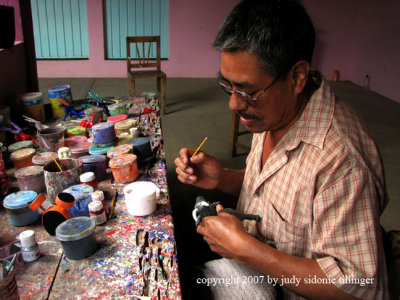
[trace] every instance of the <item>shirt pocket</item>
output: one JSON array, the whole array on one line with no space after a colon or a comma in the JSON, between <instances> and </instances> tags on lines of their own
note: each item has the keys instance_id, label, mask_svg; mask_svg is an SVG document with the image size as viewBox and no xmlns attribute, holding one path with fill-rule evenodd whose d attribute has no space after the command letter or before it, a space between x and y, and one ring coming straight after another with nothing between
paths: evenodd
<instances>
[{"instance_id":1,"label":"shirt pocket","mask_svg":"<svg viewBox=\"0 0 400 300\"><path fill-rule=\"evenodd\" d=\"M293 221L286 216L286 218L284 212L280 212L273 203L269 202L267 206L267 212L268 218L261 225L262 236L267 237L266 243L270 244L281 251L292 255L301 256L305 255L308 238L308 234L309 230L308 226L295 225Z\"/></svg>"}]
</instances>

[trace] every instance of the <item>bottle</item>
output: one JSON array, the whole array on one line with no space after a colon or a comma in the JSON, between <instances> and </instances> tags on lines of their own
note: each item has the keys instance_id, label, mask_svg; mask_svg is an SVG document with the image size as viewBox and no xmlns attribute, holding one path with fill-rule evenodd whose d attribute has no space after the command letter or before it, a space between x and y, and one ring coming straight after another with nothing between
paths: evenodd
<instances>
[{"instance_id":1,"label":"bottle","mask_svg":"<svg viewBox=\"0 0 400 300\"><path fill-rule=\"evenodd\" d=\"M40 254L38 243L36 242L35 233L33 230L27 230L22 232L19 236L19 239L21 244L22 256L24 261L26 262L30 262L34 261L39 258Z\"/></svg>"},{"instance_id":2,"label":"bottle","mask_svg":"<svg viewBox=\"0 0 400 300\"><path fill-rule=\"evenodd\" d=\"M99 190L97 190L91 194L91 197L92 201L98 201L103 203L103 207L105 211L106 215L108 215L108 211L107 204L105 200L103 191Z\"/></svg>"},{"instance_id":3,"label":"bottle","mask_svg":"<svg viewBox=\"0 0 400 300\"><path fill-rule=\"evenodd\" d=\"M81 184L84 184L92 186L95 191L98 187L98 184L94 173L92 172L87 172L80 175L80 180Z\"/></svg>"},{"instance_id":4,"label":"bottle","mask_svg":"<svg viewBox=\"0 0 400 300\"><path fill-rule=\"evenodd\" d=\"M93 201L88 204L89 212L90 217L94 217L96 222L96 225L100 225L105 223L107 220L105 212L103 207L103 203L99 201Z\"/></svg>"}]
</instances>

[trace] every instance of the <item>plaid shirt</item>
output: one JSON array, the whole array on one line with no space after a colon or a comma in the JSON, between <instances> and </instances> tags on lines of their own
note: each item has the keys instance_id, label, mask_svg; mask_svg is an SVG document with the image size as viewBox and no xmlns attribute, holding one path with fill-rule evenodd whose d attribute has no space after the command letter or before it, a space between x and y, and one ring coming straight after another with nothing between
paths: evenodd
<instances>
[{"instance_id":1,"label":"plaid shirt","mask_svg":"<svg viewBox=\"0 0 400 300\"><path fill-rule=\"evenodd\" d=\"M313 94L301 116L282 138L262 167L262 159L263 143L266 133L253 134L252 150L248 156L245 176L238 205L240 211L263 216L262 222L257 224L253 221L244 221L245 229L252 235L286 253L300 257L316 259L327 278L334 280L337 287L354 296L367 299L381 299L388 298L386 268L379 219L385 205L383 172L380 157L375 144L359 117L348 107L336 100L326 81L319 74L320 88ZM291 298L299 297L285 289L286 297ZM368 280L363 284L356 280ZM313 276L304 280L311 280Z\"/></svg>"}]
</instances>

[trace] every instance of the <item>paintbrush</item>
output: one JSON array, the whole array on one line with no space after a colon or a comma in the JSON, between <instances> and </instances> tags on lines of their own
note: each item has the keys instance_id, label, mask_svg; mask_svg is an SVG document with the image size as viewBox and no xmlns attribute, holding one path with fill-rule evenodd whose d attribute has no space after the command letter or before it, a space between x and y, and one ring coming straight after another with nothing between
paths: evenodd
<instances>
[{"instance_id":1,"label":"paintbrush","mask_svg":"<svg viewBox=\"0 0 400 300\"><path fill-rule=\"evenodd\" d=\"M63 171L63 170L60 165L57 161L55 157L54 159L53 157L54 161L60 170L62 173Z\"/></svg>"},{"instance_id":2,"label":"paintbrush","mask_svg":"<svg viewBox=\"0 0 400 300\"><path fill-rule=\"evenodd\" d=\"M207 137L204 138L204 139L192 155L191 158L193 158L199 151L206 141L207 139ZM189 165L188 163L184 168L185 171Z\"/></svg>"},{"instance_id":3,"label":"paintbrush","mask_svg":"<svg viewBox=\"0 0 400 300\"><path fill-rule=\"evenodd\" d=\"M108 219L111 219L113 216L116 203L116 200L118 196L118 192L117 190L112 200L110 209Z\"/></svg>"}]
</instances>

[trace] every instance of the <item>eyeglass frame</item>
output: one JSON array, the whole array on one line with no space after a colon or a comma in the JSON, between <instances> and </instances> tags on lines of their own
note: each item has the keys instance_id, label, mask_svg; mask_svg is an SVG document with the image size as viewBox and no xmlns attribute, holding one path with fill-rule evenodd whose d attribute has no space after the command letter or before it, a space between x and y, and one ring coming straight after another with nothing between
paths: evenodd
<instances>
[{"instance_id":1,"label":"eyeglass frame","mask_svg":"<svg viewBox=\"0 0 400 300\"><path fill-rule=\"evenodd\" d=\"M248 104L252 106L256 104L257 99L268 90L271 86L277 82L280 77L281 76L276 76L273 81L269 84L265 88L251 94L255 94L257 96L252 96L248 94L238 90L233 89L224 83L219 80L221 79L217 79L218 84L219 84L224 91L230 96L234 93L235 93L240 96L242 100L247 102Z\"/></svg>"}]
</instances>

